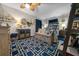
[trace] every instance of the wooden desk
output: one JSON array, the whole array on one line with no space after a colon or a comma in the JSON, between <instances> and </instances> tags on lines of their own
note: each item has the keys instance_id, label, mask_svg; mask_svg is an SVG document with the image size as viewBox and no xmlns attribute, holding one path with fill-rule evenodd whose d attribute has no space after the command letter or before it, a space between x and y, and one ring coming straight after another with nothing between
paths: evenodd
<instances>
[{"instance_id":1,"label":"wooden desk","mask_svg":"<svg viewBox=\"0 0 79 59\"><path fill-rule=\"evenodd\" d=\"M43 41L48 43L50 47L51 43L51 40L49 35L44 34L40 33L36 33L35 37Z\"/></svg>"}]
</instances>

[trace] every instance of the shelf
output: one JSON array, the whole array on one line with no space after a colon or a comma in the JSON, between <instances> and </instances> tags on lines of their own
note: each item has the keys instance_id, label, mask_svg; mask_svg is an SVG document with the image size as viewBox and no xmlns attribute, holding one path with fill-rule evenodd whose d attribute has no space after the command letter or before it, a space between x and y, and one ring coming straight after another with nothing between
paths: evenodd
<instances>
[{"instance_id":1,"label":"shelf","mask_svg":"<svg viewBox=\"0 0 79 59\"><path fill-rule=\"evenodd\" d=\"M67 47L67 49L66 53L70 54L74 56L79 56L79 53L78 53L77 49L71 47ZM60 48L61 52L63 49L63 45L61 45Z\"/></svg>"},{"instance_id":2,"label":"shelf","mask_svg":"<svg viewBox=\"0 0 79 59\"><path fill-rule=\"evenodd\" d=\"M77 50L78 49L73 48L68 46L69 40L71 42L71 38L73 40L71 37L71 36L75 39L76 36L79 35L79 15L75 15L76 9L79 8L79 3L77 4L73 3L71 7L70 14L69 13L69 17L68 21L69 19L68 24L66 35L66 38L64 43L64 47L63 51L64 55L67 53L71 54L75 56L79 56L79 54ZM74 44L75 43L70 43L70 44ZM73 29L72 30L72 28L73 28Z\"/></svg>"},{"instance_id":3,"label":"shelf","mask_svg":"<svg viewBox=\"0 0 79 59\"><path fill-rule=\"evenodd\" d=\"M73 29L72 28L70 33L72 34L73 33L79 33L79 29L77 30Z\"/></svg>"},{"instance_id":4,"label":"shelf","mask_svg":"<svg viewBox=\"0 0 79 59\"><path fill-rule=\"evenodd\" d=\"M77 49L70 47L67 48L67 53L71 54L75 56L79 56L79 54L77 50Z\"/></svg>"}]
</instances>

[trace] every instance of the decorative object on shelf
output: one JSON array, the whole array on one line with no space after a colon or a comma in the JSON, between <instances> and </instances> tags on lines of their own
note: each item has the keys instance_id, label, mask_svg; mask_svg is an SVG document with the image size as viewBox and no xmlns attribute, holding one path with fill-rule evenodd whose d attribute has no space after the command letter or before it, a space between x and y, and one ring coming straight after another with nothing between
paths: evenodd
<instances>
[{"instance_id":1,"label":"decorative object on shelf","mask_svg":"<svg viewBox=\"0 0 79 59\"><path fill-rule=\"evenodd\" d=\"M72 29L79 30L79 20L74 20L73 22Z\"/></svg>"},{"instance_id":2,"label":"decorative object on shelf","mask_svg":"<svg viewBox=\"0 0 79 59\"><path fill-rule=\"evenodd\" d=\"M7 27L10 27L8 23L6 23Z\"/></svg>"},{"instance_id":3,"label":"decorative object on shelf","mask_svg":"<svg viewBox=\"0 0 79 59\"><path fill-rule=\"evenodd\" d=\"M9 15L10 16L0 16L0 22L16 22L14 18Z\"/></svg>"},{"instance_id":4,"label":"decorative object on shelf","mask_svg":"<svg viewBox=\"0 0 79 59\"><path fill-rule=\"evenodd\" d=\"M28 22L27 20L27 25L30 27L32 24L32 22Z\"/></svg>"},{"instance_id":5,"label":"decorative object on shelf","mask_svg":"<svg viewBox=\"0 0 79 59\"><path fill-rule=\"evenodd\" d=\"M77 8L75 12L75 15L79 15L79 8Z\"/></svg>"},{"instance_id":6,"label":"decorative object on shelf","mask_svg":"<svg viewBox=\"0 0 79 59\"><path fill-rule=\"evenodd\" d=\"M3 21L8 22L16 22L14 18L13 17L9 15L10 16L5 16L5 20Z\"/></svg>"},{"instance_id":7,"label":"decorative object on shelf","mask_svg":"<svg viewBox=\"0 0 79 59\"><path fill-rule=\"evenodd\" d=\"M26 18L22 18L24 19L21 19L21 23L22 25L26 25L30 27L30 26L34 24L34 21L29 19L28 21Z\"/></svg>"},{"instance_id":8,"label":"decorative object on shelf","mask_svg":"<svg viewBox=\"0 0 79 59\"><path fill-rule=\"evenodd\" d=\"M21 24L17 24L16 28L17 27L18 28L22 28L22 25Z\"/></svg>"},{"instance_id":9,"label":"decorative object on shelf","mask_svg":"<svg viewBox=\"0 0 79 59\"><path fill-rule=\"evenodd\" d=\"M25 25L27 24L27 22L25 18L24 17L21 21L22 24Z\"/></svg>"},{"instance_id":10,"label":"decorative object on shelf","mask_svg":"<svg viewBox=\"0 0 79 59\"><path fill-rule=\"evenodd\" d=\"M20 6L21 9L23 9L27 7L29 7L30 10L33 11L36 9L37 9L37 7L41 4L39 3L29 3L25 4L27 3L22 3Z\"/></svg>"}]
</instances>

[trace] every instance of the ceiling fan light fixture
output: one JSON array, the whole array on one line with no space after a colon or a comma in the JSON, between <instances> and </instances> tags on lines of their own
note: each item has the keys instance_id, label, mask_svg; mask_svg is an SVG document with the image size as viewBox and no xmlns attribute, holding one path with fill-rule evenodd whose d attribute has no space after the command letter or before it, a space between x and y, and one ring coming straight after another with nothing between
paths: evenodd
<instances>
[{"instance_id":1,"label":"ceiling fan light fixture","mask_svg":"<svg viewBox=\"0 0 79 59\"><path fill-rule=\"evenodd\" d=\"M28 8L33 11L41 4L39 3L29 3L25 4L27 3L22 3L20 6L20 8L25 9L23 8Z\"/></svg>"}]
</instances>

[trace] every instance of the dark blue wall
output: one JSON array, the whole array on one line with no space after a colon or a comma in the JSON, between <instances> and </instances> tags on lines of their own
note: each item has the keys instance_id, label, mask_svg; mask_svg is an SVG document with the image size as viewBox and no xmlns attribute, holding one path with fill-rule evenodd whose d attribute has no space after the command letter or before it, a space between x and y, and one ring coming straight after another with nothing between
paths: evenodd
<instances>
[{"instance_id":1,"label":"dark blue wall","mask_svg":"<svg viewBox=\"0 0 79 59\"><path fill-rule=\"evenodd\" d=\"M41 28L42 28L42 21L38 19L36 19L36 32L38 32L38 29Z\"/></svg>"}]
</instances>

